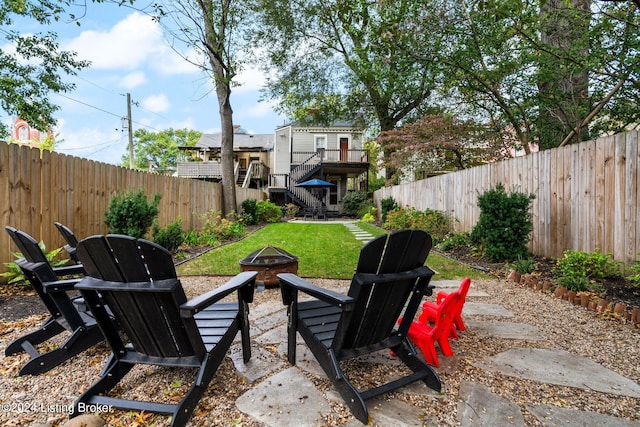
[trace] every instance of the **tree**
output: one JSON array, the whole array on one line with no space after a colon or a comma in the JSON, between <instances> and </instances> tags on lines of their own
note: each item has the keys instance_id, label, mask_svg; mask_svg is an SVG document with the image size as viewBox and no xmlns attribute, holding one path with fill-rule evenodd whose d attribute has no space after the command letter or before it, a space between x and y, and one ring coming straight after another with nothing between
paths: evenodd
<instances>
[{"instance_id":1,"label":"tree","mask_svg":"<svg viewBox=\"0 0 640 427\"><path fill-rule=\"evenodd\" d=\"M156 171L164 171L175 170L177 165L178 147L183 146L195 146L201 136L201 132L185 129L170 129L156 133L148 131L144 129L137 129L134 134L134 153L135 169L148 170L151 163ZM129 166L129 157L126 153L122 158L123 166Z\"/></svg>"},{"instance_id":2,"label":"tree","mask_svg":"<svg viewBox=\"0 0 640 427\"><path fill-rule=\"evenodd\" d=\"M383 166L392 168L405 175L419 171L424 174L429 175L464 169L486 163L506 156L508 152L500 139L491 138L490 133L486 127L469 120L465 121L442 115L426 115L417 121L394 130L382 132L376 140L387 147L391 151L391 155L383 159Z\"/></svg>"},{"instance_id":3,"label":"tree","mask_svg":"<svg viewBox=\"0 0 640 427\"><path fill-rule=\"evenodd\" d=\"M400 0L373 2L366 0L255 0L261 20L255 42L266 52L268 69L276 69L265 91L265 96L278 101L280 110L290 117L303 121L313 109L313 120L329 123L336 119L361 119L373 130L390 130L404 120L421 116L428 108L428 101L435 84L434 66L425 63L417 64L413 55L406 53L413 50L436 50L437 39L429 40L429 45L423 45L424 40L416 33L418 21L426 26L429 21L421 2L411 2Z\"/></svg>"},{"instance_id":4,"label":"tree","mask_svg":"<svg viewBox=\"0 0 640 427\"><path fill-rule=\"evenodd\" d=\"M71 3L66 0L27 1L5 1L0 6L0 33L4 41L0 56L0 106L7 114L20 117L41 131L47 131L56 124L55 113L59 108L49 100L49 93L64 93L73 89L75 85L63 82L64 75L74 75L80 70L88 66L89 62L77 60L75 52L60 51L56 34L51 32L42 32L26 35L19 32L14 26L16 17L32 19L43 25L62 19L65 15L65 9ZM0 125L0 136L8 136L6 125ZM76 17L67 16L71 21Z\"/></svg>"},{"instance_id":5,"label":"tree","mask_svg":"<svg viewBox=\"0 0 640 427\"><path fill-rule=\"evenodd\" d=\"M236 210L236 199L234 173L233 142L233 112L230 100L234 79L241 65L239 54L244 46L242 32L249 27L247 4L240 0L225 0L218 2L207 0L177 0L157 7L161 14L159 18L165 30L173 39L172 45L177 49L181 46L185 46L197 52L196 57L183 54L184 59L197 65L211 76L218 101L221 126L221 165L224 211L225 215Z\"/></svg>"},{"instance_id":6,"label":"tree","mask_svg":"<svg viewBox=\"0 0 640 427\"><path fill-rule=\"evenodd\" d=\"M440 74L443 78L438 94L446 101L446 108L457 116L469 116L492 126L497 134L528 152L531 142L543 148L551 148L570 141L575 142L607 132L620 131L630 124L638 123L640 114L636 107L640 101L638 66L640 16L636 7L629 2L604 3L598 1L587 4L582 0L542 2L513 0L463 1L444 0L431 3L433 20L419 32L427 39L432 37L429 33L436 25L445 38L437 51L415 50L414 55L416 62L426 64L434 61L442 66Z\"/></svg>"}]
</instances>

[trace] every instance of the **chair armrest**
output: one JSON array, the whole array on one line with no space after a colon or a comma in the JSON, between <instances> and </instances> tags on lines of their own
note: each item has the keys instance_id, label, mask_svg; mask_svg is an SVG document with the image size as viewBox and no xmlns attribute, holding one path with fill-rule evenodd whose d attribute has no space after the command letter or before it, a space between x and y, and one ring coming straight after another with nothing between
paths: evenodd
<instances>
[{"instance_id":1,"label":"chair armrest","mask_svg":"<svg viewBox=\"0 0 640 427\"><path fill-rule=\"evenodd\" d=\"M400 280L409 280L427 276L431 277L435 273L429 267L424 266L408 271L393 273L376 274L370 273L356 273L353 278L357 282L362 284L373 283L379 283L394 282ZM429 288L433 289L434 285L430 285Z\"/></svg>"},{"instance_id":2,"label":"chair armrest","mask_svg":"<svg viewBox=\"0 0 640 427\"><path fill-rule=\"evenodd\" d=\"M78 278L76 279L67 279L50 282L46 282L42 283L44 292L47 293L63 291L69 291L74 289L75 285L79 283L83 279Z\"/></svg>"},{"instance_id":3,"label":"chair armrest","mask_svg":"<svg viewBox=\"0 0 640 427\"><path fill-rule=\"evenodd\" d=\"M58 267L53 268L53 269L57 276L62 276L80 274L84 275L85 274L85 270L83 266L79 264L74 264L76 265L73 265Z\"/></svg>"},{"instance_id":4,"label":"chair armrest","mask_svg":"<svg viewBox=\"0 0 640 427\"><path fill-rule=\"evenodd\" d=\"M282 273L277 275L280 280L281 290L283 285L285 286L289 286L304 293L336 306L343 308L353 305L355 301L354 297L347 296L340 293L319 287L307 281L292 273Z\"/></svg>"},{"instance_id":5,"label":"chair armrest","mask_svg":"<svg viewBox=\"0 0 640 427\"><path fill-rule=\"evenodd\" d=\"M449 293L444 291L439 291L437 294L436 299L436 303L439 304L444 300Z\"/></svg>"},{"instance_id":6,"label":"chair armrest","mask_svg":"<svg viewBox=\"0 0 640 427\"><path fill-rule=\"evenodd\" d=\"M235 291L239 291L246 286L251 287L249 298L244 298L250 300L252 296L255 285L255 280L258 272L242 272L229 280L222 286L192 299L188 301L180 306L180 313L183 318L191 317L204 309Z\"/></svg>"}]
</instances>

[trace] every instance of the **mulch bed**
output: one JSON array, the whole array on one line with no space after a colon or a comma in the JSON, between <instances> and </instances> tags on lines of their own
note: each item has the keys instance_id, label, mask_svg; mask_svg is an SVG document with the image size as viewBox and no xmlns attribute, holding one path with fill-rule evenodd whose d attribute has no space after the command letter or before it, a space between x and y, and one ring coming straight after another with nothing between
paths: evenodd
<instances>
[{"instance_id":1,"label":"mulch bed","mask_svg":"<svg viewBox=\"0 0 640 427\"><path fill-rule=\"evenodd\" d=\"M625 304L629 307L635 307L640 308L640 287L636 287L629 281L622 277L610 277L603 280L602 285L604 294L600 296L613 303L621 302ZM473 255L471 247L461 247L453 250L445 252L434 250L441 254L471 267L479 269L497 277L504 278L509 274L509 263L492 263L485 259ZM532 257L536 265L536 270L532 273L541 279L555 283L557 276L554 271L558 265L554 259L536 256Z\"/></svg>"}]
</instances>

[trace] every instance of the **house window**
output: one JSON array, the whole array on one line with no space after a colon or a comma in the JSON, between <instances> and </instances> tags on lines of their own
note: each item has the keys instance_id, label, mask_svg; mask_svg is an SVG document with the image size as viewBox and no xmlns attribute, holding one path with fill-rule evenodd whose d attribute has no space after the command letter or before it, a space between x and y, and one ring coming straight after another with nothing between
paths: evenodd
<instances>
[{"instance_id":1,"label":"house window","mask_svg":"<svg viewBox=\"0 0 640 427\"><path fill-rule=\"evenodd\" d=\"M325 135L315 135L314 139L315 151L325 150L327 147L327 136Z\"/></svg>"},{"instance_id":2,"label":"house window","mask_svg":"<svg viewBox=\"0 0 640 427\"><path fill-rule=\"evenodd\" d=\"M18 129L18 139L24 141L29 140L28 130L26 126L23 126Z\"/></svg>"}]
</instances>

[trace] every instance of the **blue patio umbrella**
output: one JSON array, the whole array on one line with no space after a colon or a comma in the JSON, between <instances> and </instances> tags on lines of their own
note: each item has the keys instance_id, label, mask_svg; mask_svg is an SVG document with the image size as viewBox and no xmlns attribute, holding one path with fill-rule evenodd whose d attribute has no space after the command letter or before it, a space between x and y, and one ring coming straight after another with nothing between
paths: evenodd
<instances>
[{"instance_id":1,"label":"blue patio umbrella","mask_svg":"<svg viewBox=\"0 0 640 427\"><path fill-rule=\"evenodd\" d=\"M310 180L295 184L296 187L311 188L324 188L335 187L336 185L332 183L319 179L312 179Z\"/></svg>"}]
</instances>

